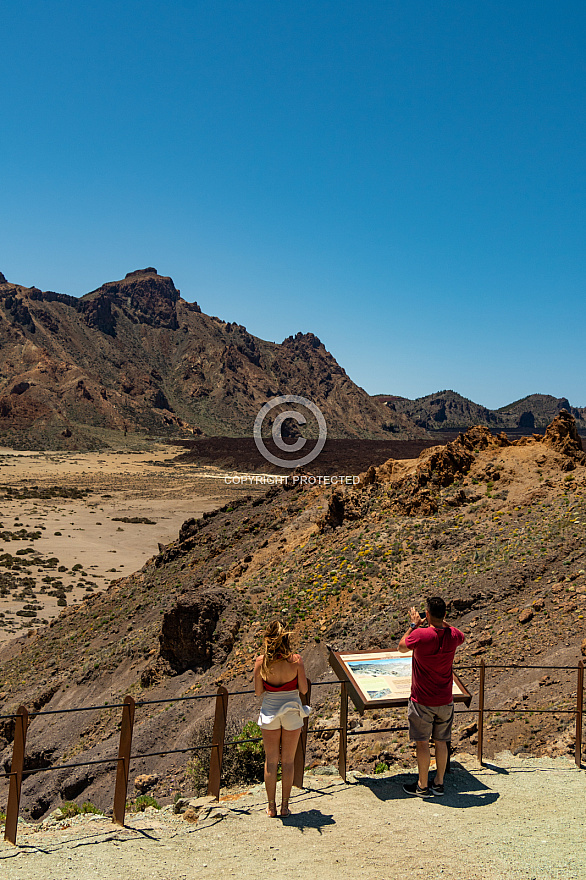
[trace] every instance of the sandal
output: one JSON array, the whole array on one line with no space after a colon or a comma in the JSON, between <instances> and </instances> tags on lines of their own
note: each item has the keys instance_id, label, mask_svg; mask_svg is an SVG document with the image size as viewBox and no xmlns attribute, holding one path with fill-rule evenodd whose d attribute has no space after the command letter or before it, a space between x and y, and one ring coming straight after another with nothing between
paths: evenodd
<instances>
[{"instance_id":1,"label":"sandal","mask_svg":"<svg viewBox=\"0 0 586 880\"><path fill-rule=\"evenodd\" d=\"M269 802L267 806L266 812L267 814L270 818L277 818L276 802Z\"/></svg>"}]
</instances>

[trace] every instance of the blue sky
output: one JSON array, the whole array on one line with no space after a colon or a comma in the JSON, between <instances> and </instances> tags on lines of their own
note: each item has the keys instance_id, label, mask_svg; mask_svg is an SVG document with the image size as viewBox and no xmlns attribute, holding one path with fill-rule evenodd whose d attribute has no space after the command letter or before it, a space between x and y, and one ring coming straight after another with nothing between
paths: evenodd
<instances>
[{"instance_id":1,"label":"blue sky","mask_svg":"<svg viewBox=\"0 0 586 880\"><path fill-rule=\"evenodd\" d=\"M171 276L186 299L197 300L204 311L245 325L252 334L278 342L298 330L315 332L356 382L371 392L417 397L447 387L494 408L534 392L568 396L573 405L586 405L583 359L585 280L586 7L583 2L459 0L268 2L264 0L46 2L5 0L0 7L2 74L0 81L0 270L12 281L78 295L148 264Z\"/></svg>"}]
</instances>

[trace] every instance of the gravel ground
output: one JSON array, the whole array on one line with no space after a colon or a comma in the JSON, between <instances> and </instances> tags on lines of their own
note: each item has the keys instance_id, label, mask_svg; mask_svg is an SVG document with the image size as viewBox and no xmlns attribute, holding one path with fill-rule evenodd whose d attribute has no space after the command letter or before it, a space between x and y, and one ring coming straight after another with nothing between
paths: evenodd
<instances>
[{"instance_id":1,"label":"gravel ground","mask_svg":"<svg viewBox=\"0 0 586 880\"><path fill-rule=\"evenodd\" d=\"M57 880L73 876L78 880L136 880L193 880L203 878L290 877L300 880L338 880L341 871L356 873L365 880L393 880L407 875L446 880L581 880L586 874L586 838L584 818L586 775L565 758L520 759L504 752L482 769L473 759L464 757L455 764L443 797L425 801L405 795L401 784L412 776L397 770L375 777L352 773L347 785L335 774L306 775L306 788L294 791L291 818L271 820L266 816L264 792L261 786L224 796L219 805L202 798L198 822L173 814L171 807L129 816L126 829L117 828L106 817L82 817L34 826L21 824L16 848L4 842L0 845L1 875L6 880Z\"/></svg>"}]
</instances>

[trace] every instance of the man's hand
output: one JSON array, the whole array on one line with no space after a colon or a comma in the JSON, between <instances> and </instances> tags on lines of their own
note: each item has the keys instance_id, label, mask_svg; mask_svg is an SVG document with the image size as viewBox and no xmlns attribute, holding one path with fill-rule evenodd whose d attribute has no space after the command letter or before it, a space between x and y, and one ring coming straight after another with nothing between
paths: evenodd
<instances>
[{"instance_id":1,"label":"man's hand","mask_svg":"<svg viewBox=\"0 0 586 880\"><path fill-rule=\"evenodd\" d=\"M413 605L409 610L409 617L411 622L415 627L421 625L423 621L423 619ZM404 653L410 650L405 643L407 636L412 632L414 627L410 626L400 642L398 648L399 652Z\"/></svg>"},{"instance_id":2,"label":"man's hand","mask_svg":"<svg viewBox=\"0 0 586 880\"><path fill-rule=\"evenodd\" d=\"M422 617L413 605L409 610L409 614L410 622L419 625L421 625L424 621Z\"/></svg>"}]
</instances>

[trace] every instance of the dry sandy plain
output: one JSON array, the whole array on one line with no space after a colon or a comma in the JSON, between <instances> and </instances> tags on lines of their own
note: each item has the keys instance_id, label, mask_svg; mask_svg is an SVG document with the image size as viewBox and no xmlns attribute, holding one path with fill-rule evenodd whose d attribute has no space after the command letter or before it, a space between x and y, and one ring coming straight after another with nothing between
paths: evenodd
<instances>
[{"instance_id":1,"label":"dry sandy plain","mask_svg":"<svg viewBox=\"0 0 586 880\"><path fill-rule=\"evenodd\" d=\"M222 470L172 462L179 450L165 445L154 446L147 451L113 451L96 453L24 452L0 448L0 575L5 587L0 593L0 644L23 633L25 629L45 624L60 612L59 597L47 593L64 592L67 605L79 603L87 593L104 589L115 579L139 569L158 551L158 545L175 540L182 522L215 508L246 490L226 483ZM10 497L5 488L33 493L54 486L88 492L83 498ZM40 533L39 538L15 537L22 530L28 534ZM148 523L124 522L122 518L147 519ZM26 605L36 615L20 616ZM28 582L30 589L22 594L23 582ZM14 556L24 567L14 568Z\"/></svg>"}]
</instances>

